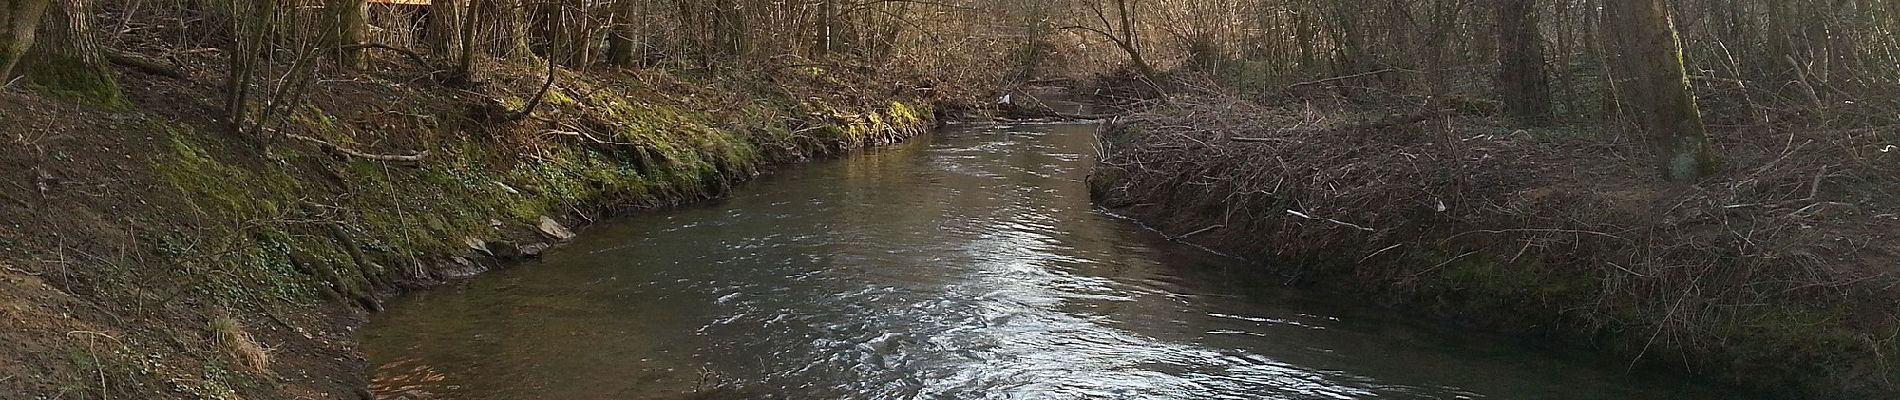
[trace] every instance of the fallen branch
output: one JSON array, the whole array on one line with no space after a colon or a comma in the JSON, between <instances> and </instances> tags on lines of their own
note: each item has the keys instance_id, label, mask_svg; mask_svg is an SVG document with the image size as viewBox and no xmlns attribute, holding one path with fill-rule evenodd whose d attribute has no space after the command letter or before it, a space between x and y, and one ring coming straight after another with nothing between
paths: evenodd
<instances>
[{"instance_id":1,"label":"fallen branch","mask_svg":"<svg viewBox=\"0 0 1900 400\"><path fill-rule=\"evenodd\" d=\"M1592 235L1627 241L1630 240L1617 235L1608 233L1594 231L1570 229L1501 229L1499 230L1476 230L1464 232L1447 237L1443 240L1447 241L1471 234L1476 233L1498 234L1511 233L1520 233L1524 232L1533 233L1566 233Z\"/></svg>"},{"instance_id":2,"label":"fallen branch","mask_svg":"<svg viewBox=\"0 0 1900 400\"><path fill-rule=\"evenodd\" d=\"M404 56L419 67L429 71L433 74L437 70L419 54L411 50L387 45L372 43L363 43L342 46L340 50L379 49L395 52Z\"/></svg>"},{"instance_id":3,"label":"fallen branch","mask_svg":"<svg viewBox=\"0 0 1900 400\"><path fill-rule=\"evenodd\" d=\"M424 160L428 154L427 150L414 155L387 155L366 153L344 147L316 138L301 135L285 133L285 137L304 141L315 144L327 151L351 157L375 161L411 163L418 163Z\"/></svg>"},{"instance_id":4,"label":"fallen branch","mask_svg":"<svg viewBox=\"0 0 1900 400\"><path fill-rule=\"evenodd\" d=\"M1230 139L1236 142L1251 143L1278 142L1290 142L1293 140L1281 138L1268 138L1246 137L1233 137Z\"/></svg>"},{"instance_id":5,"label":"fallen branch","mask_svg":"<svg viewBox=\"0 0 1900 400\"><path fill-rule=\"evenodd\" d=\"M1419 73L1417 71L1395 68L1388 68L1379 70L1355 74L1334 77L1297 83L1285 87L1289 90L1304 86L1321 84L1352 79L1356 78L1395 72L1402 72Z\"/></svg>"},{"instance_id":6,"label":"fallen branch","mask_svg":"<svg viewBox=\"0 0 1900 400\"><path fill-rule=\"evenodd\" d=\"M127 67L148 74L166 77L178 80L189 80L189 76L178 68L140 54L123 51L107 51L105 55L108 61L114 64Z\"/></svg>"},{"instance_id":7,"label":"fallen branch","mask_svg":"<svg viewBox=\"0 0 1900 400\"><path fill-rule=\"evenodd\" d=\"M1206 232L1226 227L1224 225L1212 225L1174 237L1177 240L1183 240Z\"/></svg>"}]
</instances>

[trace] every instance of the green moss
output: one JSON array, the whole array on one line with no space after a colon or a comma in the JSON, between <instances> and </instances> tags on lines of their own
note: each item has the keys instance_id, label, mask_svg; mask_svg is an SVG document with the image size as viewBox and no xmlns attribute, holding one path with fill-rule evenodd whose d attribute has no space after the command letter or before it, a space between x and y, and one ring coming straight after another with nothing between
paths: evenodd
<instances>
[{"instance_id":1,"label":"green moss","mask_svg":"<svg viewBox=\"0 0 1900 400\"><path fill-rule=\"evenodd\" d=\"M110 70L103 66L68 57L32 57L27 61L28 79L29 84L38 91L53 96L114 110L125 109L131 105L124 96Z\"/></svg>"},{"instance_id":2,"label":"green moss","mask_svg":"<svg viewBox=\"0 0 1900 400\"><path fill-rule=\"evenodd\" d=\"M578 105L578 102L573 98L567 95L563 90L557 89L552 89L547 94L547 98L545 99L549 104L559 106L573 106Z\"/></svg>"},{"instance_id":3,"label":"green moss","mask_svg":"<svg viewBox=\"0 0 1900 400\"><path fill-rule=\"evenodd\" d=\"M211 139L188 129L155 123L153 129L169 134L168 150L151 161L153 170L178 189L202 217L215 222L216 249L182 249L176 261L200 276L199 291L229 301L261 305L306 303L318 299L344 300L367 292L390 278L380 265L408 265L418 260L465 253L463 238L494 239L493 220L526 224L544 216L608 205L651 205L678 202L721 192L735 182L757 174L767 158L761 148L798 152L815 149L790 146L788 116L807 116L802 107L826 110L834 115L864 115L826 132L842 132L853 146L889 136L928 119L928 110L901 102L860 114L842 112L826 104L804 104L788 96L780 104L744 103L728 114L632 100L632 96L576 79L567 82L575 91L550 91L549 104L592 115L612 131L592 133L600 142L549 142L509 149L488 141L456 140L434 146L426 163L402 168L365 160L336 161L326 156L290 157L291 162L254 161L258 165L240 165L233 161L253 158L242 153L226 153L203 145ZM320 132L337 131L338 120L320 108L308 106L287 118L292 128ZM345 229L347 238L337 238L336 228ZM334 137L337 144L348 144L348 138Z\"/></svg>"},{"instance_id":4,"label":"green moss","mask_svg":"<svg viewBox=\"0 0 1900 400\"><path fill-rule=\"evenodd\" d=\"M568 90L551 92L548 102L588 129L594 140L528 136L529 127L511 126L455 132L418 131L429 155L421 164L399 166L357 159L341 160L301 142L283 141L270 157L233 138L156 120L143 123L159 141L145 162L168 196L162 202L185 205L171 211L190 214L174 226L148 227L137 233L161 267L117 269L85 277L106 287L135 286L157 275L180 287L157 292L239 312L290 315L322 302L352 302L418 269L416 264L467 253L463 238L494 239L493 220L519 227L545 216L617 206L663 205L719 194L736 182L757 174L767 163L831 151L835 143L816 144L793 132L813 125L843 121L829 116L861 116L819 131L837 133L853 146L900 136L929 118L928 109L897 101L868 107L839 107L788 95L777 87L767 98L726 104L648 102L615 86L564 79ZM144 370L165 372L150 382L201 398L231 398L269 384L267 378L234 371L214 358L200 371L167 369L140 353L116 357ZM338 117L311 105L286 116L284 129L355 148ZM108 91L79 91L73 95L122 106L123 99ZM813 118L812 109L826 110L825 117ZM128 296L154 293L128 290Z\"/></svg>"},{"instance_id":5,"label":"green moss","mask_svg":"<svg viewBox=\"0 0 1900 400\"><path fill-rule=\"evenodd\" d=\"M443 166L430 165L419 171L403 168L391 168L375 162L353 160L342 165L338 172L353 195L347 198L345 207L356 212L355 224L359 225L366 239L378 244L369 250L379 250L392 259L452 252L459 247L461 238L482 233L488 222L479 216L481 212L469 209L479 207L479 203L468 200L476 196L457 192L476 185L474 180L441 171ZM436 185L420 184L436 180Z\"/></svg>"},{"instance_id":6,"label":"green moss","mask_svg":"<svg viewBox=\"0 0 1900 400\"><path fill-rule=\"evenodd\" d=\"M296 240L286 230L297 215L306 192L299 180L283 167L248 168L226 163L198 142L191 130L154 123L152 128L170 133L169 150L150 161L153 170L163 179L183 193L187 201L212 224L213 240L206 249L189 254L181 250L178 261L200 278L196 289L204 294L237 303L284 304L304 303L319 297L324 280L299 268L292 260L293 245L300 248L310 245Z\"/></svg>"},{"instance_id":7,"label":"green moss","mask_svg":"<svg viewBox=\"0 0 1900 400\"><path fill-rule=\"evenodd\" d=\"M897 127L909 127L925 123L931 118L931 114L928 109L913 106L900 101L892 101L890 108L885 112L892 118L892 124Z\"/></svg>"},{"instance_id":8,"label":"green moss","mask_svg":"<svg viewBox=\"0 0 1900 400\"><path fill-rule=\"evenodd\" d=\"M157 125L158 129L171 132L170 153L162 155L151 161L152 168L161 177L194 199L194 205L212 208L200 211L228 217L230 222L238 223L280 219L287 213L301 193L300 181L280 168L249 169L227 164L219 160L181 129Z\"/></svg>"},{"instance_id":9,"label":"green moss","mask_svg":"<svg viewBox=\"0 0 1900 400\"><path fill-rule=\"evenodd\" d=\"M1480 254L1473 255L1447 261L1443 269L1443 278L1462 288L1494 295L1531 295L1542 299L1576 293L1592 285L1580 284L1574 279L1554 273L1534 262L1511 262Z\"/></svg>"},{"instance_id":10,"label":"green moss","mask_svg":"<svg viewBox=\"0 0 1900 400\"><path fill-rule=\"evenodd\" d=\"M330 133L343 133L341 125L335 117L330 115L314 105L306 105L304 108L287 116L287 121L294 125L308 128L319 132ZM347 135L330 135L324 139L340 145L352 145L356 143Z\"/></svg>"}]
</instances>

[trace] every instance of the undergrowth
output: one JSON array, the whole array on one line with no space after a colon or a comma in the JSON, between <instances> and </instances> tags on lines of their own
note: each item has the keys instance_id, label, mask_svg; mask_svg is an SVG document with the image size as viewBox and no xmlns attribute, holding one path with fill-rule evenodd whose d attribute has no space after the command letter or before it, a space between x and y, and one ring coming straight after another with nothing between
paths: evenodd
<instances>
[{"instance_id":1,"label":"undergrowth","mask_svg":"<svg viewBox=\"0 0 1900 400\"><path fill-rule=\"evenodd\" d=\"M1642 150L1588 125L1532 131L1499 128L1487 118L1452 114L1420 119L1315 112L1311 104L1264 106L1234 98L1181 96L1172 105L1125 117L1105 139L1103 163L1090 180L1096 200L1177 234L1233 252L1273 260L1295 282L1381 296L1385 301L1488 328L1597 341L1638 365L1672 366L1767 391L1804 396L1859 398L1893 392L1900 381L1900 321L1893 317L1900 301L1890 289L1900 283L1897 265L1900 204L1889 194L1900 185L1900 153L1879 151L1896 139L1878 128L1817 129L1780 132L1718 132L1728 169L1692 187L1658 183Z\"/></svg>"}]
</instances>

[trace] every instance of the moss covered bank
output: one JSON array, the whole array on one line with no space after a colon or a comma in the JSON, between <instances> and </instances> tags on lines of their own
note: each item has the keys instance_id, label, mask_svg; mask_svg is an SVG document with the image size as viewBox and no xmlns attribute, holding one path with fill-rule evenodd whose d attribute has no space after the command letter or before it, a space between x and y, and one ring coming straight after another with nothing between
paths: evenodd
<instances>
[{"instance_id":1,"label":"moss covered bank","mask_svg":"<svg viewBox=\"0 0 1900 400\"><path fill-rule=\"evenodd\" d=\"M568 229L606 215L715 197L774 166L904 140L933 126L931 106L945 98L895 82L814 68L779 76L633 71L561 72L541 111L517 123L484 123L483 110L527 104L539 84L538 67L503 65L484 72L486 84L472 91L430 83L404 71L366 73L318 83L303 106L263 137L233 137L219 121L215 68L195 69L187 82L123 73L126 101L102 107L24 93L0 93L0 127L11 144L0 151L0 168L11 185L0 185L0 313L8 320L0 339L0 398L212 398L231 399L354 398L365 396L351 331L387 295L474 273L537 253L569 236Z\"/></svg>"}]
</instances>

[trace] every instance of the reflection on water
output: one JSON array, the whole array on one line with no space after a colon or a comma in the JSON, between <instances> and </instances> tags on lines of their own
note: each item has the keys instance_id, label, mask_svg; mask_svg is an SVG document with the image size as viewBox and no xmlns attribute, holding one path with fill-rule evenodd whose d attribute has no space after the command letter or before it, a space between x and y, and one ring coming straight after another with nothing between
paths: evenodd
<instances>
[{"instance_id":1,"label":"reflection on water","mask_svg":"<svg viewBox=\"0 0 1900 400\"><path fill-rule=\"evenodd\" d=\"M788 399L1480 399L1647 399L1728 398L1668 379L1641 379L1482 338L1458 336L1393 321L1375 311L1331 305L1280 287L1250 267L1160 241L1153 235L1091 209L1082 180L1091 164L1092 127L1083 125L957 127L922 141L844 160L797 168L753 185L719 204L636 217L594 230L536 265L492 273L463 286L420 293L393 305L363 335L376 374L373 391L383 398L493 399L779 398Z\"/></svg>"}]
</instances>

